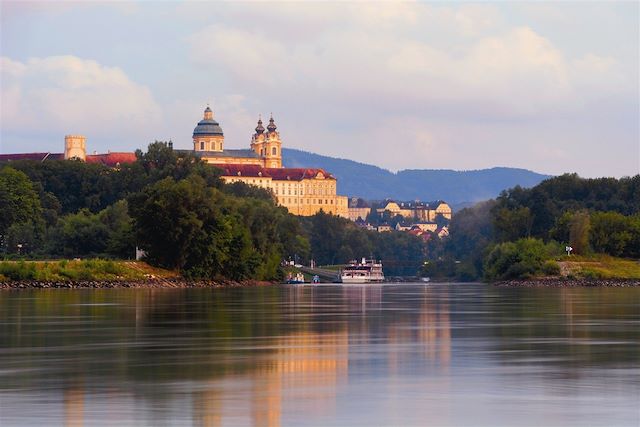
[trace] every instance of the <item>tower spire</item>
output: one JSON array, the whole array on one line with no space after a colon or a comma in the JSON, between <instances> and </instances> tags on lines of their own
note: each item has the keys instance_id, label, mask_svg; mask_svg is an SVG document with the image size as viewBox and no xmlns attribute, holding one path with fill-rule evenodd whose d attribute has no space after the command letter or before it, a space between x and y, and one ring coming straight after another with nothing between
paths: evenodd
<instances>
[{"instance_id":1,"label":"tower spire","mask_svg":"<svg viewBox=\"0 0 640 427\"><path fill-rule=\"evenodd\" d=\"M213 112L209 105L209 103L207 103L207 106L205 110L204 111L204 119L208 120L212 120L213 118Z\"/></svg>"},{"instance_id":2,"label":"tower spire","mask_svg":"<svg viewBox=\"0 0 640 427\"><path fill-rule=\"evenodd\" d=\"M277 126L275 124L272 113L271 113L270 117L269 124L267 127L267 128L269 131L270 132L274 132L277 128Z\"/></svg>"},{"instance_id":3,"label":"tower spire","mask_svg":"<svg viewBox=\"0 0 640 427\"><path fill-rule=\"evenodd\" d=\"M263 133L265 129L263 125L263 123L261 119L261 114L259 114L258 124L256 128L255 129L257 134L261 134Z\"/></svg>"}]
</instances>

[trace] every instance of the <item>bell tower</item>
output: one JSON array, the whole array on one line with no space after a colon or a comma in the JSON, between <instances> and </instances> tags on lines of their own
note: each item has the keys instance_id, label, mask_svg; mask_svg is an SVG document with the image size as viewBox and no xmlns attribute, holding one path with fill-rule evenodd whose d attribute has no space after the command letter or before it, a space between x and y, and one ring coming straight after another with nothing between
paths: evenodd
<instances>
[{"instance_id":1,"label":"bell tower","mask_svg":"<svg viewBox=\"0 0 640 427\"><path fill-rule=\"evenodd\" d=\"M282 156L281 149L282 143L274 121L273 116L271 116L266 131L266 133L260 116L256 129L256 133L252 136L251 149L263 159L264 167L271 168L282 168Z\"/></svg>"}]
</instances>

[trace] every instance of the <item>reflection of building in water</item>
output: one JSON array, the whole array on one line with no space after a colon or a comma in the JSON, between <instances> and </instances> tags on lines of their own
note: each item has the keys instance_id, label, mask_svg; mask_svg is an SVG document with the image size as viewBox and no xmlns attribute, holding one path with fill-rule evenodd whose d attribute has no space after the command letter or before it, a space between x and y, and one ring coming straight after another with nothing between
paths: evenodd
<instances>
[{"instance_id":1,"label":"reflection of building in water","mask_svg":"<svg viewBox=\"0 0 640 427\"><path fill-rule=\"evenodd\" d=\"M380 307L382 295L382 286L373 284L374 285L369 284L362 286L343 286L342 289L343 296L348 308L351 310L358 310L364 313L369 309L379 309Z\"/></svg>"},{"instance_id":2,"label":"reflection of building in water","mask_svg":"<svg viewBox=\"0 0 640 427\"><path fill-rule=\"evenodd\" d=\"M222 420L222 404L221 400L223 397L221 392L216 388L212 387L201 391L195 392L193 398L193 425L200 427L219 427L223 425Z\"/></svg>"},{"instance_id":3,"label":"reflection of building in water","mask_svg":"<svg viewBox=\"0 0 640 427\"><path fill-rule=\"evenodd\" d=\"M302 391L314 390L312 406L304 408L311 416L329 413L335 409L335 389L340 378L346 378L348 367L348 335L346 331L322 334L313 332L303 332L281 338L273 344L278 348L272 358L258 370L254 376L254 396L252 414L254 426L280 426L280 415L282 408L283 395L290 393L299 398Z\"/></svg>"},{"instance_id":4,"label":"reflection of building in water","mask_svg":"<svg viewBox=\"0 0 640 427\"><path fill-rule=\"evenodd\" d=\"M84 395L85 391L81 387L76 386L64 389L64 405L65 427L79 427L83 426L84 416Z\"/></svg>"},{"instance_id":5,"label":"reflection of building in water","mask_svg":"<svg viewBox=\"0 0 640 427\"><path fill-rule=\"evenodd\" d=\"M451 358L451 336L450 313L449 305L445 298L436 298L442 302L434 305L434 298L427 298L424 305L421 310L418 332L418 341L424 345L424 353L427 360L436 361L440 363L441 368L449 367Z\"/></svg>"},{"instance_id":6,"label":"reflection of building in water","mask_svg":"<svg viewBox=\"0 0 640 427\"><path fill-rule=\"evenodd\" d=\"M275 339L269 346L275 348L274 352L265 356L266 360L257 360L254 367L246 374L251 384L249 400L251 421L252 426L280 426L284 402L295 402L297 411L303 411L311 416L325 415L335 411L337 385L341 378L346 378L348 369L348 334L345 330L340 332L320 333L305 331ZM199 392L194 399L194 424L209 427L223 425L226 417L238 418L246 415L245 408L242 404L232 407L224 404L228 397L212 388ZM311 391L314 395L304 396Z\"/></svg>"},{"instance_id":7,"label":"reflection of building in water","mask_svg":"<svg viewBox=\"0 0 640 427\"><path fill-rule=\"evenodd\" d=\"M398 374L404 365L410 365L406 359L415 356L406 351L406 344L418 343L422 349L421 353L425 361L437 366L440 370L447 369L450 364L451 356L451 338L450 309L447 300L440 295L433 295L434 292L442 293L448 290L425 287L424 302L420 305L418 318L404 320L400 318L388 326L387 336L390 352L388 356L389 371L393 374Z\"/></svg>"}]
</instances>

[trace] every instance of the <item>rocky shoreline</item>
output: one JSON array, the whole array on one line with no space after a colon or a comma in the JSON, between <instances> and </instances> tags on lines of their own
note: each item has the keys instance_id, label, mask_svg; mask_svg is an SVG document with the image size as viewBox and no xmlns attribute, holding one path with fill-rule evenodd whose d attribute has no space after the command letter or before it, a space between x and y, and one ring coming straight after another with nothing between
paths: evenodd
<instances>
[{"instance_id":1,"label":"rocky shoreline","mask_svg":"<svg viewBox=\"0 0 640 427\"><path fill-rule=\"evenodd\" d=\"M494 282L493 285L500 287L631 287L640 286L640 279L597 279L575 278L569 278L553 277L551 278L525 279L521 280L513 280Z\"/></svg>"},{"instance_id":2,"label":"rocky shoreline","mask_svg":"<svg viewBox=\"0 0 640 427\"><path fill-rule=\"evenodd\" d=\"M85 280L63 281L45 281L45 282L29 280L0 282L0 290L39 289L99 289L122 288L152 288L157 289L180 288L233 288L263 286L275 284L276 282L250 280L244 281L220 280L201 280L191 281L180 278L170 278L168 279L150 279L129 281L107 280Z\"/></svg>"}]
</instances>

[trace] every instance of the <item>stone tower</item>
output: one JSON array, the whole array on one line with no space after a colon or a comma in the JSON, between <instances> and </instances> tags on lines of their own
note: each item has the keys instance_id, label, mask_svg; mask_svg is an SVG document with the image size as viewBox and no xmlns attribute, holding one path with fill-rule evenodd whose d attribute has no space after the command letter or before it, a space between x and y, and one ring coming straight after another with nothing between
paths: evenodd
<instances>
[{"instance_id":1,"label":"stone tower","mask_svg":"<svg viewBox=\"0 0 640 427\"><path fill-rule=\"evenodd\" d=\"M268 168L282 168L282 157L281 148L282 144L279 133L275 124L273 117L271 116L265 132L261 118L259 118L257 127L256 128L256 133L252 136L251 149L264 160L264 166Z\"/></svg>"},{"instance_id":2,"label":"stone tower","mask_svg":"<svg viewBox=\"0 0 640 427\"><path fill-rule=\"evenodd\" d=\"M218 122L214 120L212 111L208 105L204 112L204 117L196 126L193 133L193 142L195 151L208 151L221 152L223 151L224 137L223 132Z\"/></svg>"},{"instance_id":3,"label":"stone tower","mask_svg":"<svg viewBox=\"0 0 640 427\"><path fill-rule=\"evenodd\" d=\"M66 135L65 140L64 159L71 159L76 158L85 161L86 159L86 137L81 135Z\"/></svg>"}]
</instances>

